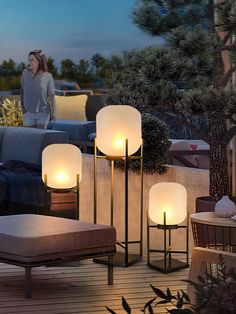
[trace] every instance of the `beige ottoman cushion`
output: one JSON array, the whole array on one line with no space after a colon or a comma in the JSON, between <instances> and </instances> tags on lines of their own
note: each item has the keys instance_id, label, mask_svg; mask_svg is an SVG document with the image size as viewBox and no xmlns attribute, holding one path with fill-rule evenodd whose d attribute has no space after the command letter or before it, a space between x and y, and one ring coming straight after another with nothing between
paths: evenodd
<instances>
[{"instance_id":1,"label":"beige ottoman cushion","mask_svg":"<svg viewBox=\"0 0 236 314\"><path fill-rule=\"evenodd\" d=\"M68 252L69 256L71 251L87 250L96 251L96 248L100 248L114 246L116 241L116 233L113 227L68 219L55 217L29 214L20 215L4 216L0 217L0 252L24 257L35 257L50 254Z\"/></svg>"}]
</instances>

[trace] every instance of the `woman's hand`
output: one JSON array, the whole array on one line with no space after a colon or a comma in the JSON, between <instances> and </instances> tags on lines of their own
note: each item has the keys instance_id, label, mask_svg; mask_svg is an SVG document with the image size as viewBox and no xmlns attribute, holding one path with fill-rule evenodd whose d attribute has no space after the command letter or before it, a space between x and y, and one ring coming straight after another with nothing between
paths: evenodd
<instances>
[{"instance_id":1,"label":"woman's hand","mask_svg":"<svg viewBox=\"0 0 236 314\"><path fill-rule=\"evenodd\" d=\"M56 119L56 117L54 113L52 112L50 112L50 121L55 121Z\"/></svg>"}]
</instances>

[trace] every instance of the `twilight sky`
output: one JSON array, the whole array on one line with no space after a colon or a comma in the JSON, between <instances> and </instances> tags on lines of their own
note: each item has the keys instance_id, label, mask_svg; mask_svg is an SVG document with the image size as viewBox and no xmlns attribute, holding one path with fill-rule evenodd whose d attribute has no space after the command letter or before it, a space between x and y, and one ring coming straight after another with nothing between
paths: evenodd
<instances>
[{"instance_id":1,"label":"twilight sky","mask_svg":"<svg viewBox=\"0 0 236 314\"><path fill-rule=\"evenodd\" d=\"M70 58L77 62L82 58L88 59L96 53L99 53L106 57L112 54L127 50L160 44L160 39L144 33L132 24L130 16L136 0L42 0L38 1L28 0L0 0L0 63L5 59L11 58L18 62L22 61L27 62L27 54L30 50L37 49L43 49L47 55L53 58L58 66L62 58Z\"/></svg>"}]
</instances>

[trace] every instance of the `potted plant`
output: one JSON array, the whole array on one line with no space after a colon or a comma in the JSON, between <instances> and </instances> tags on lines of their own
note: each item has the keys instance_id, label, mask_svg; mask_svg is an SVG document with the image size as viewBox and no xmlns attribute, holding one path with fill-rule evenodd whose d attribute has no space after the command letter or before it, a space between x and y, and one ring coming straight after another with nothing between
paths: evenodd
<instances>
[{"instance_id":1,"label":"potted plant","mask_svg":"<svg viewBox=\"0 0 236 314\"><path fill-rule=\"evenodd\" d=\"M217 201L224 195L230 195L229 186L227 155L227 145L236 133L236 120L234 116L236 109L236 92L230 87L229 83L235 70L235 52L236 44L228 44L229 38L236 32L236 1L226 0L214 5L211 0L194 1L172 2L168 0L161 1L145 0L138 0L132 16L134 22L138 27L152 35L162 36L165 42L162 48L158 47L147 48L141 51L125 52L118 63L117 69L113 68L112 85L115 89L116 94L126 93L133 104L141 110L151 112L166 119L170 124L179 124L188 128L196 134L197 138L205 140L210 146L210 168L209 172L210 180L209 193L212 200ZM198 123L190 116L196 116L206 120L206 128L199 127ZM214 21L214 16L218 17Z\"/></svg>"}]
</instances>

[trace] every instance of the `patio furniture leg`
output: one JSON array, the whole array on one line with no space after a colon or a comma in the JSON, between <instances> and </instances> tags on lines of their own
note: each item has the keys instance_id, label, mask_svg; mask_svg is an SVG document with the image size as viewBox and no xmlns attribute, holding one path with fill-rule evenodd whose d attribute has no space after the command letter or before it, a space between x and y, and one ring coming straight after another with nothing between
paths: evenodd
<instances>
[{"instance_id":1,"label":"patio furniture leg","mask_svg":"<svg viewBox=\"0 0 236 314\"><path fill-rule=\"evenodd\" d=\"M108 256L108 285L113 285L113 255L109 255L111 256Z\"/></svg>"},{"instance_id":2,"label":"patio furniture leg","mask_svg":"<svg viewBox=\"0 0 236 314\"><path fill-rule=\"evenodd\" d=\"M25 267L25 298L31 298L31 267Z\"/></svg>"}]
</instances>

